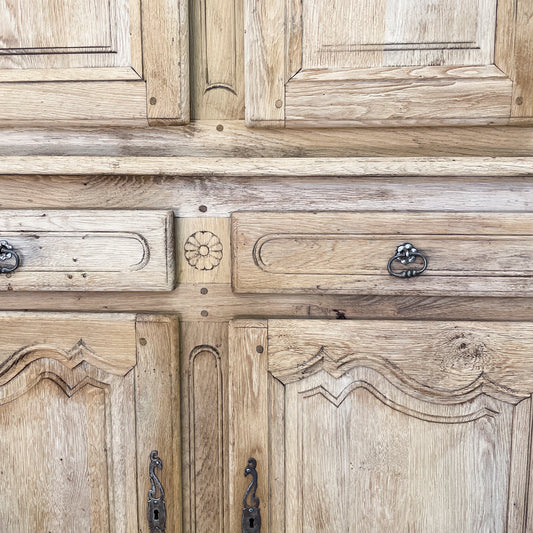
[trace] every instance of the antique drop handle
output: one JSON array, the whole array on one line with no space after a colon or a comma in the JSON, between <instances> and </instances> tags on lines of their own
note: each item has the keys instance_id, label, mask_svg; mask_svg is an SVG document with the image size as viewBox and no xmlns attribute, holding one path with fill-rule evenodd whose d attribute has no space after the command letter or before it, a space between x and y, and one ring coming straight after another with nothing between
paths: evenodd
<instances>
[{"instance_id":1,"label":"antique drop handle","mask_svg":"<svg viewBox=\"0 0 533 533\"><path fill-rule=\"evenodd\" d=\"M249 485L245 493L243 500L242 527L242 533L260 533L261 527L261 519L259 505L259 498L256 497L257 483L257 473L256 469L257 465L257 461L253 458L248 458L248 464L244 471L244 477L252 476L252 480ZM250 495L250 503L248 503L248 498Z\"/></svg>"},{"instance_id":2,"label":"antique drop handle","mask_svg":"<svg viewBox=\"0 0 533 533\"><path fill-rule=\"evenodd\" d=\"M0 266L0 273L8 273L12 272L18 268L20 261L18 254L14 251L13 246L3 239L0 243L0 264L11 260L15 262L8 266Z\"/></svg>"},{"instance_id":3,"label":"antique drop handle","mask_svg":"<svg viewBox=\"0 0 533 533\"><path fill-rule=\"evenodd\" d=\"M409 278L418 276L426 270L428 263L427 258L421 253L410 243L405 243L397 247L395 255L389 259L387 268L390 275L402 278ZM413 263L418 258L422 259L423 264L419 269L413 268L397 272L393 271L393 264L397 261L403 265L407 265Z\"/></svg>"},{"instance_id":4,"label":"antique drop handle","mask_svg":"<svg viewBox=\"0 0 533 533\"><path fill-rule=\"evenodd\" d=\"M155 472L155 468L162 470L163 466L162 461L158 456L158 450L153 450L150 454L150 460L149 473L151 484L151 488L148 492L148 498L147 517L150 533L165 533L166 529L166 510L164 496L164 491L162 485ZM156 495L159 489L159 496Z\"/></svg>"}]
</instances>

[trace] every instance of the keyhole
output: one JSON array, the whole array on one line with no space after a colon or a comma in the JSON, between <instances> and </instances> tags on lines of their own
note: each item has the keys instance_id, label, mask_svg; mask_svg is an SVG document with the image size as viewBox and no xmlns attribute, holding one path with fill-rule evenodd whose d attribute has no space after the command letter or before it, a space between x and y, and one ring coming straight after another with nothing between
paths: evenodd
<instances>
[{"instance_id":1,"label":"keyhole","mask_svg":"<svg viewBox=\"0 0 533 533\"><path fill-rule=\"evenodd\" d=\"M154 510L154 521L158 521L159 517L159 512L156 508L156 510Z\"/></svg>"},{"instance_id":2,"label":"keyhole","mask_svg":"<svg viewBox=\"0 0 533 533\"><path fill-rule=\"evenodd\" d=\"M254 518L249 518L249 524L250 528L253 528L254 526Z\"/></svg>"}]
</instances>

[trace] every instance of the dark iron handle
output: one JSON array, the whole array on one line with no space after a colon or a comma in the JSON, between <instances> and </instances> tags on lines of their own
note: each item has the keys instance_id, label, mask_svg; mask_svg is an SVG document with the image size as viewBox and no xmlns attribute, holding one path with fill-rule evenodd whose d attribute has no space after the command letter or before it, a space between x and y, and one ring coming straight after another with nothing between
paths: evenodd
<instances>
[{"instance_id":1,"label":"dark iron handle","mask_svg":"<svg viewBox=\"0 0 533 533\"><path fill-rule=\"evenodd\" d=\"M256 492L258 484L258 477L256 469L257 465L257 462L255 458L249 458L248 463L244 471L244 477L252 476L252 479L244 495L243 500L242 527L242 533L260 533L261 527L261 518L259 506L259 498L256 497Z\"/></svg>"},{"instance_id":2,"label":"dark iron handle","mask_svg":"<svg viewBox=\"0 0 533 533\"><path fill-rule=\"evenodd\" d=\"M158 450L153 450L150 454L149 477L150 477L151 487L148 494L147 519L150 533L165 533L166 529L166 509L164 489L155 471L157 469L162 470L163 466L162 460L158 456Z\"/></svg>"},{"instance_id":3,"label":"dark iron handle","mask_svg":"<svg viewBox=\"0 0 533 533\"><path fill-rule=\"evenodd\" d=\"M20 259L18 255L14 250L12 245L10 245L7 241L3 240L0 243L0 263L6 262L14 259L14 264L7 266L0 266L0 273L8 273L12 272L17 269L20 263Z\"/></svg>"},{"instance_id":4,"label":"dark iron handle","mask_svg":"<svg viewBox=\"0 0 533 533\"><path fill-rule=\"evenodd\" d=\"M420 275L427 269L428 261L426 257L421 253L410 243L405 243L397 247L395 256L391 257L388 263L387 268L390 275L401 278L412 278ZM414 262L418 258L422 259L423 263L422 267L417 269L412 268L398 272L393 271L392 267L395 261L397 261L403 265L407 265Z\"/></svg>"}]
</instances>

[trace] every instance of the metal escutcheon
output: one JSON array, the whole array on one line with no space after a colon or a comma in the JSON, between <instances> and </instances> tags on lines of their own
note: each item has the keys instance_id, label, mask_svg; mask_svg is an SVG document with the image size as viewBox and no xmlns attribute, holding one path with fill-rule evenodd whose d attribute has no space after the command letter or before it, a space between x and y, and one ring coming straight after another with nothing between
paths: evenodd
<instances>
[{"instance_id":1,"label":"metal escutcheon","mask_svg":"<svg viewBox=\"0 0 533 533\"><path fill-rule=\"evenodd\" d=\"M158 450L153 450L150 454L149 476L151 483L151 487L148 493L147 517L150 533L165 533L166 529L166 517L165 494L161 483L155 472L155 468L162 470L163 466L162 461L158 456Z\"/></svg>"},{"instance_id":2,"label":"metal escutcheon","mask_svg":"<svg viewBox=\"0 0 533 533\"><path fill-rule=\"evenodd\" d=\"M0 243L0 265L3 263L12 263L5 266L0 266L0 273L8 273L12 272L18 268L20 261L18 254L13 250L13 246L3 239Z\"/></svg>"},{"instance_id":3,"label":"metal escutcheon","mask_svg":"<svg viewBox=\"0 0 533 533\"><path fill-rule=\"evenodd\" d=\"M260 533L261 527L261 519L259 505L259 498L256 497L257 483L257 470L256 472L257 461L253 458L248 458L248 464L244 471L245 477L252 476L252 480L249 485L245 493L243 500L242 527L242 533ZM248 497L250 497L250 503L248 503Z\"/></svg>"},{"instance_id":4,"label":"metal escutcheon","mask_svg":"<svg viewBox=\"0 0 533 533\"><path fill-rule=\"evenodd\" d=\"M421 275L426 270L428 263L427 258L421 253L410 243L405 243L397 247L395 256L391 257L388 263L387 268L390 275L401 278L412 278ZM407 265L413 263L418 258L422 259L423 264L419 269L413 268L395 272L393 269L393 265L396 261L403 265Z\"/></svg>"}]
</instances>

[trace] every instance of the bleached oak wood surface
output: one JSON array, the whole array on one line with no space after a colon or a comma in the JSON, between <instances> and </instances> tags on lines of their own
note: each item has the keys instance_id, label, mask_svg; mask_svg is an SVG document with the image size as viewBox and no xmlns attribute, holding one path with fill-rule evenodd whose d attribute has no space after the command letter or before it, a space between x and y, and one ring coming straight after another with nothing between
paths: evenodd
<instances>
[{"instance_id":1,"label":"bleached oak wood surface","mask_svg":"<svg viewBox=\"0 0 533 533\"><path fill-rule=\"evenodd\" d=\"M0 213L0 232L20 258L19 268L0 278L0 289L12 291L25 290L33 291L54 290L172 290L175 282L175 271L173 231L174 227L172 214L167 211L143 211L140 216L132 211L103 211L87 210L81 211L51 210L7 210Z\"/></svg>"},{"instance_id":2,"label":"bleached oak wood surface","mask_svg":"<svg viewBox=\"0 0 533 533\"><path fill-rule=\"evenodd\" d=\"M401 212L327 212L311 213L245 212L232 214L233 289L242 293L311 292L331 292L351 294L374 294L504 296L532 296L533 217L528 213L479 212L475 213ZM398 246L409 242L426 258L427 269L419 276L408 279L390 276L387 267ZM423 260L420 256L414 262L402 267L398 259L390 265L394 273L423 268Z\"/></svg>"},{"instance_id":3,"label":"bleached oak wood surface","mask_svg":"<svg viewBox=\"0 0 533 533\"><path fill-rule=\"evenodd\" d=\"M131 125L143 126L149 123L182 124L189 121L188 52L188 2L171 2L167 0L112 0L105 2L99 0L63 2L53 1L30 4L16 0L3 0L0 5L0 48L0 117L2 124L45 125Z\"/></svg>"},{"instance_id":4,"label":"bleached oak wood surface","mask_svg":"<svg viewBox=\"0 0 533 533\"><path fill-rule=\"evenodd\" d=\"M237 474L241 463L251 456L258 460L259 487L258 492L265 531L278 531L286 527L292 531L351 531L420 530L456 531L499 530L528 531L531 515L529 506L531 409L530 363L526 356L532 339L529 324L520 323L290 320L232 321L229 336L230 361L229 376L230 408L236 406L230 428L229 470L236 480L229 485L230 513L236 528L241 504L238 496L247 486Z\"/></svg>"},{"instance_id":5,"label":"bleached oak wood surface","mask_svg":"<svg viewBox=\"0 0 533 533\"><path fill-rule=\"evenodd\" d=\"M380 177L403 176L530 176L533 172L533 158L525 157L492 158L487 157L435 158L350 158L346 157L324 158L317 157L297 158L228 158L214 157L208 158L186 157L173 158L157 157L126 157L32 156L0 156L0 174L27 174L82 175L86 174L139 175L225 176L229 177L292 176L365 176Z\"/></svg>"},{"instance_id":6,"label":"bleached oak wood surface","mask_svg":"<svg viewBox=\"0 0 533 533\"><path fill-rule=\"evenodd\" d=\"M529 4L528 0L492 2L488 1L426 2L346 1L304 3L287 0L275 0L267 8L257 0L245 5L246 34L245 47L246 122L251 126L274 127L330 127L443 125L500 124L531 119L531 93L528 82L531 78ZM485 74L491 70L494 76L488 79Z\"/></svg>"},{"instance_id":7,"label":"bleached oak wood surface","mask_svg":"<svg viewBox=\"0 0 533 533\"><path fill-rule=\"evenodd\" d=\"M167 525L174 531L181 532L181 514L179 427L172 419L179 410L179 383L172 378L177 373L177 321L171 318L121 314L1 313L0 396L0 414L3 484L8 493L0 505L1 523L12 532L83 530L148 533L146 512L149 478L150 451L157 449L165 466L160 478L165 485L168 511Z\"/></svg>"},{"instance_id":8,"label":"bleached oak wood surface","mask_svg":"<svg viewBox=\"0 0 533 533\"><path fill-rule=\"evenodd\" d=\"M166 157L265 157L274 158L297 157L407 157L457 157L461 156L510 157L533 156L533 128L522 127L408 128L387 128L370 130L361 128L289 130L249 129L241 120L196 120L187 126L176 128L130 128L126 131L122 128L1 128L0 133L0 156L103 156L114 157L153 156Z\"/></svg>"}]
</instances>

